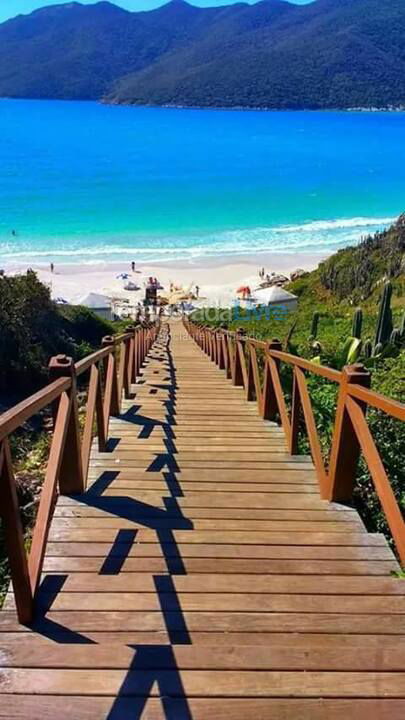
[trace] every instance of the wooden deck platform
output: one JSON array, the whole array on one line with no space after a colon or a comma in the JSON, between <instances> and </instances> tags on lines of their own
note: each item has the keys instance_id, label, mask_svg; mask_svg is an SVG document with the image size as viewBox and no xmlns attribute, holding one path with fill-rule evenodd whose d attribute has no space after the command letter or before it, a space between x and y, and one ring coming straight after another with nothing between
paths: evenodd
<instances>
[{"instance_id":1,"label":"wooden deck platform","mask_svg":"<svg viewBox=\"0 0 405 720\"><path fill-rule=\"evenodd\" d=\"M83 496L59 498L51 527L34 625L30 628L17 624L11 595L0 617L0 718L32 720L330 720L403 720L405 716L405 583L390 575L399 567L383 536L368 534L355 510L320 500L313 463L308 458L288 456L282 429L259 418L256 407L211 364L178 322L165 326L120 417L112 419L108 453L92 450L89 488Z\"/></svg>"}]
</instances>

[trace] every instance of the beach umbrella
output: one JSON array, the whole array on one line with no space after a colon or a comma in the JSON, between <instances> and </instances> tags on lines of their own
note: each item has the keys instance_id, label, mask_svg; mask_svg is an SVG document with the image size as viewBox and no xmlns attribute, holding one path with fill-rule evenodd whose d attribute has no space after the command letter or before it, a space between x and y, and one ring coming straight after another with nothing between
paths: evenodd
<instances>
[{"instance_id":1,"label":"beach umbrella","mask_svg":"<svg viewBox=\"0 0 405 720\"><path fill-rule=\"evenodd\" d=\"M129 281L125 284L124 289L124 290L129 291L136 291L140 290L139 286L132 282L133 281Z\"/></svg>"}]
</instances>

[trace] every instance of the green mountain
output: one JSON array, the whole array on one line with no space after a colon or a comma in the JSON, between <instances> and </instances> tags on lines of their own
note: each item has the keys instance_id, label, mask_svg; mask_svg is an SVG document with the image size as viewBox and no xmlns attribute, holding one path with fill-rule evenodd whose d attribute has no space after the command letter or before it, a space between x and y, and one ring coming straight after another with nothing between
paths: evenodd
<instances>
[{"instance_id":1,"label":"green mountain","mask_svg":"<svg viewBox=\"0 0 405 720\"><path fill-rule=\"evenodd\" d=\"M0 96L44 98L99 99L116 103L289 108L320 108L405 105L405 0L316 0L308 5L297 5L281 0L264 0L254 5L242 3L217 8L197 8L181 0L173 0L160 8L147 12L130 13L107 2L85 5L71 3L43 8L27 16L21 16L0 25Z\"/></svg>"}]
</instances>

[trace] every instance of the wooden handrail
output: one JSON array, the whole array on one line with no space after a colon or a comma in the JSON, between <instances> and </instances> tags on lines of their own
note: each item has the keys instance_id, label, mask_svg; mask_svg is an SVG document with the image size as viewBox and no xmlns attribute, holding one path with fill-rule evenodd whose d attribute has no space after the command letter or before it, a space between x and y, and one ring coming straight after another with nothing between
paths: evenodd
<instances>
[{"instance_id":1,"label":"wooden handrail","mask_svg":"<svg viewBox=\"0 0 405 720\"><path fill-rule=\"evenodd\" d=\"M370 473L401 561L405 566L405 523L369 428L366 417L367 407L371 407L401 421L405 422L405 405L390 399L370 389L370 373L361 365L347 366L341 372L282 351L280 342L274 340L269 343L245 336L242 330L230 331L225 328L215 330L198 325L184 317L184 326L195 341L219 366L218 357L212 351L212 339L214 332L217 344L225 349L223 366L227 375L235 385L244 386L247 401L256 400L259 412L264 419L273 420L280 419L289 451L293 456L298 450L298 436L302 422L306 430L322 498L334 501L349 501L352 497L359 457L362 453ZM306 380L306 373L314 374L338 385L339 392L328 469L325 464ZM293 368L292 413L288 412L281 381L280 366L281 362ZM263 381L261 383L257 350L263 354Z\"/></svg>"},{"instance_id":2,"label":"wooden handrail","mask_svg":"<svg viewBox=\"0 0 405 720\"><path fill-rule=\"evenodd\" d=\"M2 414L0 417L0 441L4 440L5 438L16 430L34 415L41 411L59 397L65 391L70 389L71 383L69 379L62 378L51 383L39 391Z\"/></svg>"},{"instance_id":3,"label":"wooden handrail","mask_svg":"<svg viewBox=\"0 0 405 720\"><path fill-rule=\"evenodd\" d=\"M405 422L405 405L369 389L355 385L351 385L348 389L348 394L354 398L361 400L369 406L382 411L401 421Z\"/></svg>"},{"instance_id":4,"label":"wooden handrail","mask_svg":"<svg viewBox=\"0 0 405 720\"><path fill-rule=\"evenodd\" d=\"M82 493L86 488L91 449L94 437L94 420L99 450L105 450L108 434L110 416L120 414L122 396L129 397L131 384L135 382L146 357L157 335L158 324L132 327L118 336L104 338L102 348L77 362L63 355L52 358L49 365L50 383L41 390L0 416L0 513L3 520L5 539L18 618L21 623L29 624L33 617L35 595L41 576L49 529L58 488L60 494ZM23 530L19 510L9 443L9 436L31 418L49 405L53 405L54 425L51 446L32 539L31 549L28 558L25 550ZM88 392L83 432L80 427L78 408L77 378L89 370Z\"/></svg>"},{"instance_id":5,"label":"wooden handrail","mask_svg":"<svg viewBox=\"0 0 405 720\"><path fill-rule=\"evenodd\" d=\"M87 356L81 360L75 363L76 375L78 377L89 369L95 364L103 360L107 356L109 352L108 348L103 348Z\"/></svg>"}]
</instances>

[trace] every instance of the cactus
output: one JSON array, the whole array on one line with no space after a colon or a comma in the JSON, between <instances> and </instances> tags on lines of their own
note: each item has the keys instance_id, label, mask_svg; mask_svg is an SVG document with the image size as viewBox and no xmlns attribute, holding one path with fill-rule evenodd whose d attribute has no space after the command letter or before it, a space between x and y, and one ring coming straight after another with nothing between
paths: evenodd
<instances>
[{"instance_id":1,"label":"cactus","mask_svg":"<svg viewBox=\"0 0 405 720\"><path fill-rule=\"evenodd\" d=\"M312 318L311 328L310 337L314 340L316 339L318 330L319 320L319 312L314 312Z\"/></svg>"},{"instance_id":2,"label":"cactus","mask_svg":"<svg viewBox=\"0 0 405 720\"><path fill-rule=\"evenodd\" d=\"M362 308L357 308L353 316L352 329L352 335L354 338L361 339L361 335L363 318Z\"/></svg>"},{"instance_id":3,"label":"cactus","mask_svg":"<svg viewBox=\"0 0 405 720\"><path fill-rule=\"evenodd\" d=\"M400 346L401 342L401 333L400 329L396 328L392 331L390 338L390 343L395 346Z\"/></svg>"},{"instance_id":4,"label":"cactus","mask_svg":"<svg viewBox=\"0 0 405 720\"><path fill-rule=\"evenodd\" d=\"M367 359L371 358L373 350L373 346L371 340L369 339L367 340L366 340L363 346L363 353L366 359Z\"/></svg>"},{"instance_id":5,"label":"cactus","mask_svg":"<svg viewBox=\"0 0 405 720\"><path fill-rule=\"evenodd\" d=\"M375 348L379 345L384 345L389 339L393 328L392 325L392 312L390 306L392 294L392 286L390 282L387 282L384 286L384 288L380 303L379 313L376 332L375 341L374 355L378 354Z\"/></svg>"},{"instance_id":6,"label":"cactus","mask_svg":"<svg viewBox=\"0 0 405 720\"><path fill-rule=\"evenodd\" d=\"M297 324L297 320L295 320L290 327L287 334L285 341L285 347L287 352L294 354L298 354L297 348L293 345L292 340L293 335L295 331Z\"/></svg>"}]
</instances>

